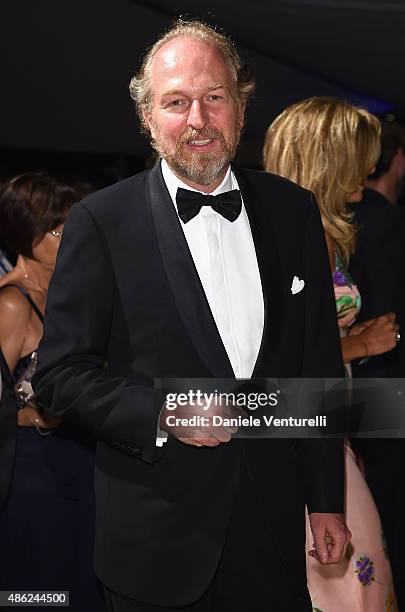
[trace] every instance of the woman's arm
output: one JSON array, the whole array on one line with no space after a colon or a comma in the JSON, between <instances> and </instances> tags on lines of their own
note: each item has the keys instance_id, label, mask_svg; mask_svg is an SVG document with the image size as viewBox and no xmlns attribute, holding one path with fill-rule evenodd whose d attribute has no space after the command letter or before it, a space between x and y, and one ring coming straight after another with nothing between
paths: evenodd
<instances>
[{"instance_id":1,"label":"woman's arm","mask_svg":"<svg viewBox=\"0 0 405 612\"><path fill-rule=\"evenodd\" d=\"M30 348L29 327L32 311L28 301L23 297L17 288L8 287L1 290L0 295L0 348L9 370L12 375L20 359L24 354L28 354L30 349L35 350L37 342L30 341L32 345ZM51 418L44 418L41 412L33 404L28 404L23 408L18 411L18 426L33 427L37 426L45 428L51 428L60 424L60 419Z\"/></svg>"},{"instance_id":2,"label":"woman's arm","mask_svg":"<svg viewBox=\"0 0 405 612\"><path fill-rule=\"evenodd\" d=\"M341 338L342 355L344 363L349 363L353 360L380 354L390 351L396 346L396 334L398 330L398 326L395 322L395 313L388 313L375 319L363 322L359 325L353 326L351 331L348 336ZM335 267L335 245L333 239L326 233L325 233L328 250L330 266L333 274Z\"/></svg>"},{"instance_id":3,"label":"woman's arm","mask_svg":"<svg viewBox=\"0 0 405 612\"><path fill-rule=\"evenodd\" d=\"M356 359L360 359L364 357L368 357L370 354L367 345L364 341L361 334L358 335L348 336L341 338L342 352L343 359L344 363L349 363Z\"/></svg>"},{"instance_id":4,"label":"woman's arm","mask_svg":"<svg viewBox=\"0 0 405 612\"><path fill-rule=\"evenodd\" d=\"M344 362L347 363L354 359L382 354L392 350L396 345L396 335L399 328L395 321L395 313L388 313L371 320L363 322L359 325L354 325L351 329L348 336L341 339L342 343L342 351Z\"/></svg>"}]
</instances>

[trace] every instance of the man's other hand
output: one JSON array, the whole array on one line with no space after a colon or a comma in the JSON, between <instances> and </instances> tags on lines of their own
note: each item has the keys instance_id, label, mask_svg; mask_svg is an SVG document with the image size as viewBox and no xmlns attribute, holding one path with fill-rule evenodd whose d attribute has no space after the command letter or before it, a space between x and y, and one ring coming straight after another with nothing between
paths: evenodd
<instances>
[{"instance_id":1,"label":"man's other hand","mask_svg":"<svg viewBox=\"0 0 405 612\"><path fill-rule=\"evenodd\" d=\"M342 559L345 553L351 538L351 534L346 524L343 514L331 513L314 513L309 515L311 529L314 540L313 547L308 554L323 564L330 564L339 563Z\"/></svg>"}]
</instances>

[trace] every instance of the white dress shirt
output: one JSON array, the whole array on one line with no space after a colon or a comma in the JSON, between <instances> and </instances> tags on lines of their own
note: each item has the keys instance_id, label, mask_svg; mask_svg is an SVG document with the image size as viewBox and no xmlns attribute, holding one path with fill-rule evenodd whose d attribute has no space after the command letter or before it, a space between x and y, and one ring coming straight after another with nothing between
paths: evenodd
<instances>
[{"instance_id":1,"label":"white dress shirt","mask_svg":"<svg viewBox=\"0 0 405 612\"><path fill-rule=\"evenodd\" d=\"M264 323L264 306L260 275L250 225L243 201L240 215L234 222L230 222L209 206L202 207L198 215L187 223L180 222L192 257L198 273L223 344L233 369L236 378L250 378L253 372L262 339ZM178 179L169 167L166 161L162 160L162 175L177 212L176 194L178 187L195 191ZM215 195L235 189L239 189L234 173L229 168L221 184L211 195Z\"/></svg>"},{"instance_id":2,"label":"white dress shirt","mask_svg":"<svg viewBox=\"0 0 405 612\"><path fill-rule=\"evenodd\" d=\"M264 306L260 275L249 220L242 200L242 210L235 222L231 222L208 206L202 208L198 215L185 224L180 220L185 237L223 344L234 372L236 378L251 378L260 347L264 325ZM176 193L179 187L190 190L196 191L178 179L169 167L166 161L162 160L161 165L163 177L177 213ZM235 177L230 167L221 184L211 195L215 195L239 188ZM160 447L167 441L167 435L158 425L156 445Z\"/></svg>"}]
</instances>

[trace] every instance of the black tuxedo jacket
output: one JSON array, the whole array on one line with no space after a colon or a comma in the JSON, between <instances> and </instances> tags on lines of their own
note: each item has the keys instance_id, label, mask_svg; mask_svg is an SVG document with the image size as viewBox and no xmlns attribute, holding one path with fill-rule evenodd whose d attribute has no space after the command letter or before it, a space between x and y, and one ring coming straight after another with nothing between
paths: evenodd
<instances>
[{"instance_id":1,"label":"black tuxedo jacket","mask_svg":"<svg viewBox=\"0 0 405 612\"><path fill-rule=\"evenodd\" d=\"M312 511L343 511L343 452L340 440L235 440L215 448L193 448L170 437L162 450L155 446L157 420L162 402L154 402L153 379L176 377L205 378L234 376L187 245L182 228L158 166L90 196L74 207L67 221L49 294L43 339L39 349L39 366L33 383L39 404L51 413L73 421L92 431L99 441L96 462L97 517L96 536L96 570L102 581L115 591L157 605L185 606L198 598L209 585L221 556L241 461L247 461L258 491L258 512L264 512L269 529L280 549L280 559L297 585L305 590L304 500ZM319 213L311 194L284 179L267 174L235 170L250 221L264 293L265 322L262 342L253 377L342 376L342 364L330 270ZM290 289L294 275L305 280L305 289L293 296Z\"/></svg>"},{"instance_id":2,"label":"black tuxedo jacket","mask_svg":"<svg viewBox=\"0 0 405 612\"><path fill-rule=\"evenodd\" d=\"M358 227L358 236L356 250L350 261L349 270L360 291L362 303L357 322L365 321L390 312L395 312L400 320L399 305L401 242L400 237L400 211L395 207L383 196L375 190L368 188L364 190L362 202L350 205L350 209L355 213L354 221ZM367 377L404 376L396 371L401 347L397 347L394 351L378 356L372 357L365 363L354 362L352 365L353 375L359 377Z\"/></svg>"},{"instance_id":3,"label":"black tuxedo jacket","mask_svg":"<svg viewBox=\"0 0 405 612\"><path fill-rule=\"evenodd\" d=\"M358 322L379 316L388 312L397 310L399 269L401 249L399 227L399 210L390 203L385 197L375 190L366 187L363 193L363 201L349 206L354 213L354 221L358 228L358 232L356 250L350 261L349 269L362 294L362 304Z\"/></svg>"}]
</instances>

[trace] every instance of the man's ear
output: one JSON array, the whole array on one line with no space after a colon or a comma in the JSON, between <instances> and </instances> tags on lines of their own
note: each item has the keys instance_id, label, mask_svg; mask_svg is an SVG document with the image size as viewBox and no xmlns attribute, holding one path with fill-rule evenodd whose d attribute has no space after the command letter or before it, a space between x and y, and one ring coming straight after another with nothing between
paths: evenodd
<instances>
[{"instance_id":1,"label":"man's ear","mask_svg":"<svg viewBox=\"0 0 405 612\"><path fill-rule=\"evenodd\" d=\"M239 111L239 126L241 130L244 126L245 120L245 114L246 104L242 104Z\"/></svg>"}]
</instances>

